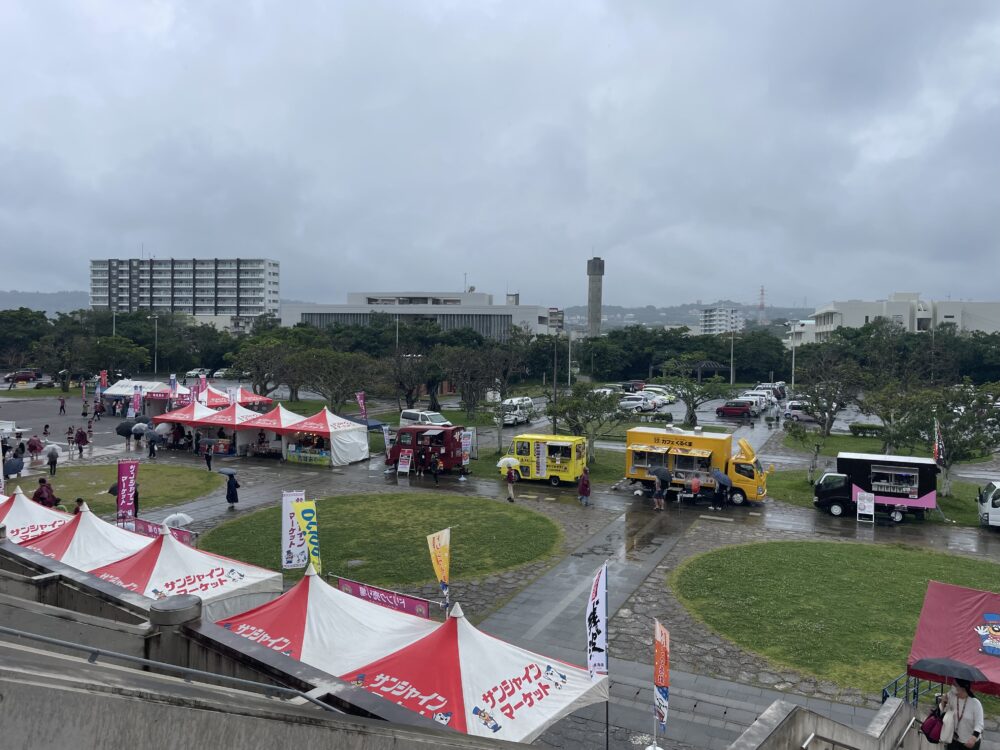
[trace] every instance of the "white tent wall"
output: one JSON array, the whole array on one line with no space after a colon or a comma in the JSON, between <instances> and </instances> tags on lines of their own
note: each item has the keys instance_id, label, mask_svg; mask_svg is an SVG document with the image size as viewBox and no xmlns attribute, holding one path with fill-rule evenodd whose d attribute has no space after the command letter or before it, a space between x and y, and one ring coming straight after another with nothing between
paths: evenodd
<instances>
[{"instance_id":1,"label":"white tent wall","mask_svg":"<svg viewBox=\"0 0 1000 750\"><path fill-rule=\"evenodd\" d=\"M236 455L241 456L247 456L249 446L256 441L256 434L249 431L236 429L235 434L235 441Z\"/></svg>"},{"instance_id":2,"label":"white tent wall","mask_svg":"<svg viewBox=\"0 0 1000 750\"><path fill-rule=\"evenodd\" d=\"M203 617L210 622L215 622L263 605L275 599L281 595L283 587L281 574L276 574L274 578L269 578L238 590L234 595L203 602Z\"/></svg>"},{"instance_id":3,"label":"white tent wall","mask_svg":"<svg viewBox=\"0 0 1000 750\"><path fill-rule=\"evenodd\" d=\"M340 430L331 433L329 443L332 466L340 466L356 462L367 460L369 455L367 433L363 426L358 425L356 429L348 429Z\"/></svg>"}]
</instances>

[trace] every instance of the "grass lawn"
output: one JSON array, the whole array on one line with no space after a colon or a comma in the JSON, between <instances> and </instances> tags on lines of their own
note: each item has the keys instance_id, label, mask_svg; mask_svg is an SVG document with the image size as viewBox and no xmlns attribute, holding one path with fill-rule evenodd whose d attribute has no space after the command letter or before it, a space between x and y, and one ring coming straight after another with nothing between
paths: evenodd
<instances>
[{"instance_id":1,"label":"grass lawn","mask_svg":"<svg viewBox=\"0 0 1000 750\"><path fill-rule=\"evenodd\" d=\"M470 421L464 409L443 409L440 413L449 421L455 425L483 427L492 427L495 431L496 425L494 421L492 412L479 410L475 412L474 416ZM398 425L398 414L396 422Z\"/></svg>"},{"instance_id":2,"label":"grass lawn","mask_svg":"<svg viewBox=\"0 0 1000 750\"><path fill-rule=\"evenodd\" d=\"M973 482L952 481L952 496L938 495L938 504L945 516L959 525L968 526L979 526L977 500L979 487ZM807 472L803 470L774 471L768 478L767 483L769 497L802 507L812 507L813 489L807 480ZM928 522L942 522L935 514L929 514L925 517ZM818 470L817 478L823 473Z\"/></svg>"},{"instance_id":3,"label":"grass lawn","mask_svg":"<svg viewBox=\"0 0 1000 750\"><path fill-rule=\"evenodd\" d=\"M185 502L208 494L223 486L225 478L219 474L201 469L144 463L139 466L138 479L140 494L140 511ZM60 463L55 477L51 479L57 495L68 509L72 509L74 499L82 496L97 515L115 512L115 498L107 493L109 487L117 481L117 466L113 464L100 466L74 466ZM30 488L22 485L29 497L34 490L37 480Z\"/></svg>"},{"instance_id":4,"label":"grass lawn","mask_svg":"<svg viewBox=\"0 0 1000 750\"><path fill-rule=\"evenodd\" d=\"M327 405L326 401L319 399L303 399L298 401L278 400L268 408L268 410L278 404L283 405L286 409L306 417L312 416L320 411Z\"/></svg>"},{"instance_id":5,"label":"grass lawn","mask_svg":"<svg viewBox=\"0 0 1000 750\"><path fill-rule=\"evenodd\" d=\"M378 585L395 586L417 584L435 580L425 536L446 527L452 528L451 580L474 578L521 565L556 552L562 536L558 526L542 515L518 506L480 498L416 492L349 495L319 499L318 508L323 574L341 575ZM271 507L223 524L202 537L198 547L275 570L280 570L280 507ZM301 578L301 570L285 571L287 578ZM364 565L347 568L348 560L364 560Z\"/></svg>"},{"instance_id":6,"label":"grass lawn","mask_svg":"<svg viewBox=\"0 0 1000 750\"><path fill-rule=\"evenodd\" d=\"M901 546L814 542L775 542L729 547L689 559L669 576L669 585L689 611L725 637L776 662L842 685L873 693L905 671L907 657L929 579L1000 593L1000 565Z\"/></svg>"},{"instance_id":7,"label":"grass lawn","mask_svg":"<svg viewBox=\"0 0 1000 750\"><path fill-rule=\"evenodd\" d=\"M835 457L840 452L850 452L882 454L882 443L879 438L867 437L860 437L848 434L831 434L826 439L820 450L820 455ZM782 441L785 447L793 450L810 452L812 448L806 448L786 434ZM932 455L929 447L918 445L904 454L919 457L928 457ZM965 464L986 462L992 459L991 455L966 460L957 463Z\"/></svg>"},{"instance_id":8,"label":"grass lawn","mask_svg":"<svg viewBox=\"0 0 1000 750\"><path fill-rule=\"evenodd\" d=\"M621 451L616 451L604 449L596 449L596 460L589 464L591 478L591 482L596 485L609 485L624 477L625 471L625 453ZM502 478L496 465L501 456L490 451L480 451L480 459L470 461L469 468L470 475L475 477L500 480ZM533 481L525 481L518 484L522 488L547 486L547 482ZM606 489L606 487L595 486L595 489Z\"/></svg>"},{"instance_id":9,"label":"grass lawn","mask_svg":"<svg viewBox=\"0 0 1000 750\"><path fill-rule=\"evenodd\" d=\"M60 395L66 396L68 402L74 394L78 399L80 395L79 389L65 393L58 387L37 389L33 387L29 388L16 388L12 390L7 389L7 384L0 384L0 398L46 398L50 397L54 398Z\"/></svg>"}]
</instances>

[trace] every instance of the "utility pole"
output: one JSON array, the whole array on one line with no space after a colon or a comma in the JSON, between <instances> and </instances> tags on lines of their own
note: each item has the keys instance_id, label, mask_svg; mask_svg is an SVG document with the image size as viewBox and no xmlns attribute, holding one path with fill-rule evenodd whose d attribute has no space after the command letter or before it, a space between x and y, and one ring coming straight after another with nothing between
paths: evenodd
<instances>
[{"instance_id":1,"label":"utility pole","mask_svg":"<svg viewBox=\"0 0 1000 750\"><path fill-rule=\"evenodd\" d=\"M158 371L158 319L159 315L155 315L147 316L147 319L152 319L154 322L154 377Z\"/></svg>"},{"instance_id":2,"label":"utility pole","mask_svg":"<svg viewBox=\"0 0 1000 750\"><path fill-rule=\"evenodd\" d=\"M567 361L567 387L570 388L572 387L571 376L572 378L571 367L572 360L571 351L571 335L569 330L567 329L568 352Z\"/></svg>"},{"instance_id":3,"label":"utility pole","mask_svg":"<svg viewBox=\"0 0 1000 750\"><path fill-rule=\"evenodd\" d=\"M552 382L553 386L552 399L552 404L554 408L557 403L558 375L558 361L557 357L558 347L558 336L553 336L553 375ZM557 435L557 418L552 415L552 433Z\"/></svg>"},{"instance_id":4,"label":"utility pole","mask_svg":"<svg viewBox=\"0 0 1000 750\"><path fill-rule=\"evenodd\" d=\"M730 385L734 385L735 381L734 358L734 353L735 325L731 320L731 332L730 373Z\"/></svg>"}]
</instances>

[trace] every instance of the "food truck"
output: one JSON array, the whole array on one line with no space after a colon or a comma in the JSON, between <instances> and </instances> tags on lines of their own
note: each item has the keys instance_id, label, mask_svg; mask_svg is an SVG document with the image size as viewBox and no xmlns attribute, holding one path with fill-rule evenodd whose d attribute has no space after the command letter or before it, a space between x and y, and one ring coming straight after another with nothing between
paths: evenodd
<instances>
[{"instance_id":1,"label":"food truck","mask_svg":"<svg viewBox=\"0 0 1000 750\"><path fill-rule=\"evenodd\" d=\"M887 513L893 522L900 523L908 512L922 519L925 511L936 509L936 485L939 469L934 459L875 454L850 453L842 452L837 455L837 471L824 474L814 486L814 507L824 509L834 516L856 513L860 493L869 493L876 512Z\"/></svg>"},{"instance_id":2,"label":"food truck","mask_svg":"<svg viewBox=\"0 0 1000 750\"><path fill-rule=\"evenodd\" d=\"M397 466L402 449L409 449L413 451L412 465L416 467L426 466L432 454L439 459L441 472L447 472L453 469L463 470L462 435L465 429L463 426L447 426L411 425L399 428L388 452L385 464L392 466Z\"/></svg>"},{"instance_id":3,"label":"food truck","mask_svg":"<svg viewBox=\"0 0 1000 750\"><path fill-rule=\"evenodd\" d=\"M980 525L988 527L1000 527L1000 481L993 480L980 489L978 496Z\"/></svg>"},{"instance_id":4,"label":"food truck","mask_svg":"<svg viewBox=\"0 0 1000 750\"><path fill-rule=\"evenodd\" d=\"M521 434L514 437L505 456L497 463L501 476L506 476L508 464L512 467L517 479L548 481L553 487L563 483L577 483L587 464L587 442L585 437L575 436L536 434Z\"/></svg>"},{"instance_id":5,"label":"food truck","mask_svg":"<svg viewBox=\"0 0 1000 750\"><path fill-rule=\"evenodd\" d=\"M738 452L733 455L733 436L727 433L704 433L697 427L692 432L669 426L665 428L636 427L626 431L626 476L633 484L641 483L647 492L652 492L655 482L654 470L665 468L671 472L671 486L665 491L680 493L692 476L698 475L705 493L714 490L716 481L713 477L713 470L718 470L731 480L730 501L737 506L749 501L763 502L767 491L766 480L773 467L764 471L751 445L744 439L738 439Z\"/></svg>"}]
</instances>

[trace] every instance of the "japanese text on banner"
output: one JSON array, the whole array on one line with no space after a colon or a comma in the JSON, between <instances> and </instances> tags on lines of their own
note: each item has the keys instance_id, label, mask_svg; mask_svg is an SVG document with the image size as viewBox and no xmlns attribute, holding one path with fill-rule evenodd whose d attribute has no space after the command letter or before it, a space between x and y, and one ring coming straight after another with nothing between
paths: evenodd
<instances>
[{"instance_id":1,"label":"japanese text on banner","mask_svg":"<svg viewBox=\"0 0 1000 750\"><path fill-rule=\"evenodd\" d=\"M318 523L315 500L305 500L301 501L293 501L292 506L295 513L295 519L297 524L304 536L309 559L317 574L321 574L321 564L319 540Z\"/></svg>"},{"instance_id":2,"label":"japanese text on banner","mask_svg":"<svg viewBox=\"0 0 1000 750\"><path fill-rule=\"evenodd\" d=\"M133 460L118 460L117 483L117 515L119 526L135 518L135 505L134 501L139 461Z\"/></svg>"},{"instance_id":3,"label":"japanese text on banner","mask_svg":"<svg viewBox=\"0 0 1000 750\"><path fill-rule=\"evenodd\" d=\"M586 611L587 653L588 668L592 680L596 680L608 674L607 643L607 563L604 563L595 575Z\"/></svg>"},{"instance_id":4,"label":"japanese text on banner","mask_svg":"<svg viewBox=\"0 0 1000 750\"><path fill-rule=\"evenodd\" d=\"M669 695L669 632L657 619L654 626L655 630L654 661L654 708L656 719L659 724L661 732L666 730Z\"/></svg>"},{"instance_id":5,"label":"japanese text on banner","mask_svg":"<svg viewBox=\"0 0 1000 750\"><path fill-rule=\"evenodd\" d=\"M360 415L364 422L366 427L368 426L368 418L366 406L366 399L364 391L358 391L355 395L360 411Z\"/></svg>"},{"instance_id":6,"label":"japanese text on banner","mask_svg":"<svg viewBox=\"0 0 1000 750\"><path fill-rule=\"evenodd\" d=\"M293 503L305 501L305 491L284 491L282 495L282 504L281 531L282 543L281 557L283 569L290 569L303 568L308 564L309 554L304 533L297 523Z\"/></svg>"},{"instance_id":7,"label":"japanese text on banner","mask_svg":"<svg viewBox=\"0 0 1000 750\"><path fill-rule=\"evenodd\" d=\"M450 561L450 527L433 534L428 535L427 539L433 567L443 594L447 600L448 596Z\"/></svg>"}]
</instances>

